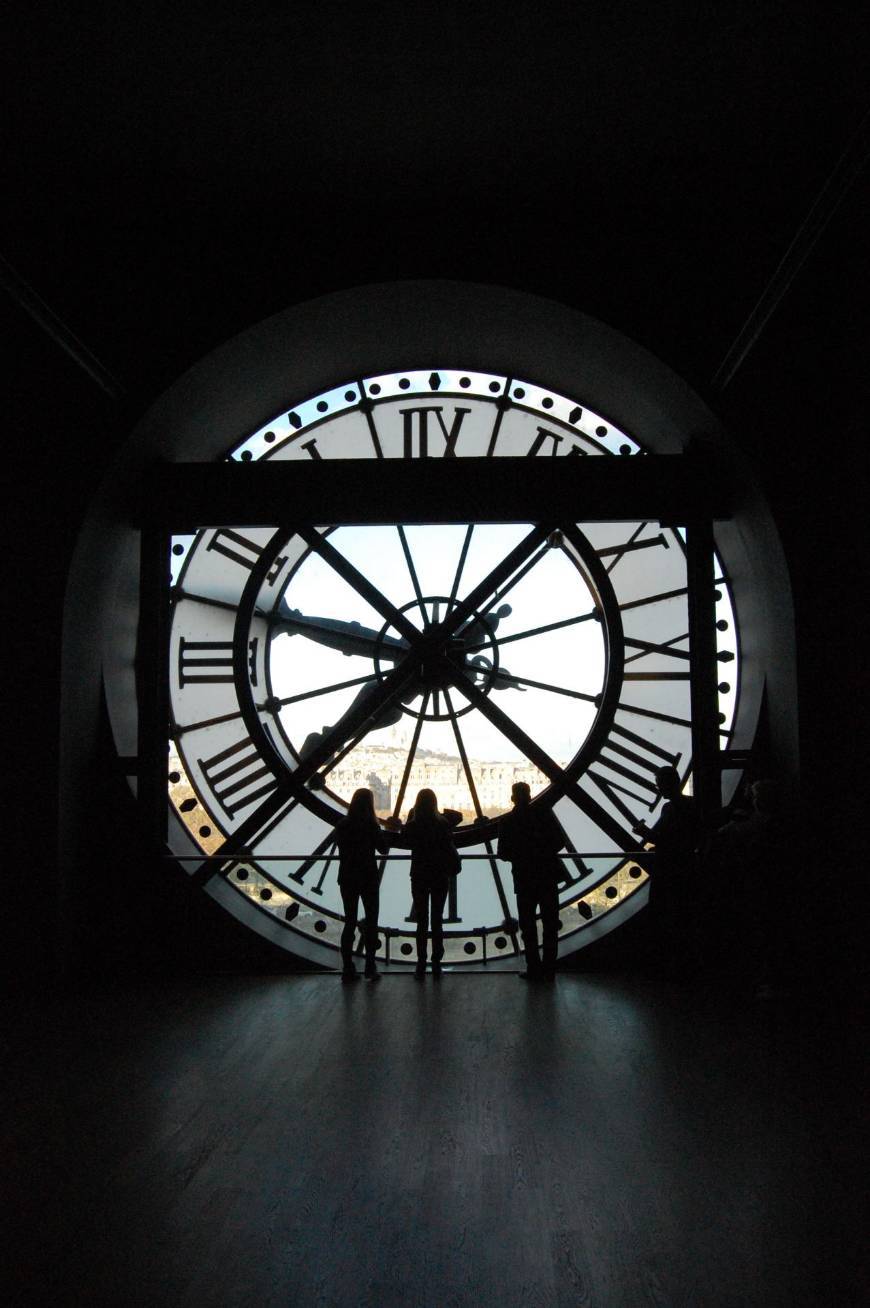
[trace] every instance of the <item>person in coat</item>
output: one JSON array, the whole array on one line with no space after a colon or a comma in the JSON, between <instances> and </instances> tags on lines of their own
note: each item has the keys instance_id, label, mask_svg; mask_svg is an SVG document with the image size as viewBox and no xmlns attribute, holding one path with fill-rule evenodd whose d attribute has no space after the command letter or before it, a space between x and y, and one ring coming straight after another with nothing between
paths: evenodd
<instances>
[{"instance_id":1,"label":"person in coat","mask_svg":"<svg viewBox=\"0 0 870 1308\"><path fill-rule=\"evenodd\" d=\"M512 811L501 818L497 856L511 863L516 897L519 926L525 954L526 970L518 974L525 980L552 980L555 973L558 931L558 887L564 871L558 853L565 843L564 833L549 808L537 810L531 806L531 792L528 783L516 782L511 789ZM539 951L536 919L539 910L542 924L542 956Z\"/></svg>"},{"instance_id":2,"label":"person in coat","mask_svg":"<svg viewBox=\"0 0 870 1308\"><path fill-rule=\"evenodd\" d=\"M364 911L365 977L372 978L379 976L375 959L378 939L379 893L380 879L377 855L388 851L390 838L381 830L375 814L373 792L366 787L354 791L345 817L337 823L334 833L339 853L338 883L344 907L345 925L341 935L342 975L344 980L352 980L357 974L352 955L354 938L358 922L360 900Z\"/></svg>"},{"instance_id":3,"label":"person in coat","mask_svg":"<svg viewBox=\"0 0 870 1308\"><path fill-rule=\"evenodd\" d=\"M415 971L418 978L425 976L427 957L427 946L431 920L432 956L432 975L440 977L443 954L443 912L449 887L450 877L457 874L462 865L451 835L451 828L461 820L461 815L451 810L439 813L436 794L430 789L421 789L401 833L411 848L411 866L410 871L414 918L416 922L417 962Z\"/></svg>"}]
</instances>

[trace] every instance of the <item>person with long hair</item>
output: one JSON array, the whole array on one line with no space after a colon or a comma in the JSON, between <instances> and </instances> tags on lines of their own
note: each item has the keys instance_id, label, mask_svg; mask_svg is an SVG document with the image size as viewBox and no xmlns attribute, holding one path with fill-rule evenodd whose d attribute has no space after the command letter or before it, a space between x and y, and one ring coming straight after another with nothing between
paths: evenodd
<instances>
[{"instance_id":1,"label":"person with long hair","mask_svg":"<svg viewBox=\"0 0 870 1308\"><path fill-rule=\"evenodd\" d=\"M411 849L411 864L410 873L414 916L416 924L417 963L415 973L419 979L425 975L427 959L427 946L431 920L432 954L432 976L440 977L443 954L443 912L451 876L458 873L461 863L451 835L451 827L461 821L461 815L450 810L439 813L436 794L429 788L420 790L402 831Z\"/></svg>"},{"instance_id":2,"label":"person with long hair","mask_svg":"<svg viewBox=\"0 0 870 1308\"><path fill-rule=\"evenodd\" d=\"M337 823L334 831L339 853L338 883L343 902L345 923L340 942L343 965L342 978L348 981L358 976L353 960L353 943L357 927L360 900L364 911L365 977L373 979L378 977L376 958L378 937L379 895L380 880L377 853L387 853L390 838L381 829L375 814L373 793L368 787L355 790L349 804L347 815Z\"/></svg>"}]
</instances>

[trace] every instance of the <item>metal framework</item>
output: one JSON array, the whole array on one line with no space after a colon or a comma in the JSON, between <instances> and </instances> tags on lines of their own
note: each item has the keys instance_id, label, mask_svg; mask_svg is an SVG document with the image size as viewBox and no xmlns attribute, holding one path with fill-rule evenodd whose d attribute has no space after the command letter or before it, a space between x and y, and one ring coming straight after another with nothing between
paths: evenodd
<instances>
[{"instance_id":1,"label":"metal framework","mask_svg":"<svg viewBox=\"0 0 870 1308\"><path fill-rule=\"evenodd\" d=\"M153 465L146 476L140 501L141 555L141 622L137 666L140 688L139 788L151 828L162 841L166 834L165 761L170 718L168 678L170 587L167 563L170 534L226 523L283 526L291 533L335 522L370 524L389 522L422 523L530 521L572 529L577 521L655 520L686 529L690 643L689 675L692 711L693 784L703 814L711 814L720 806L722 769L740 765L720 749L717 691L713 522L730 517L731 490L721 470L694 452L682 455L646 455L629 459L536 460L535 479L523 477L525 459L461 459L461 480L454 459L427 460L426 476L421 478L419 462L360 460L255 464L233 462ZM244 848L244 827L220 856L224 862ZM247 657L247 643L240 637L233 657L241 669ZM252 589L269 560L265 553L248 582ZM205 879L211 861L200 855Z\"/></svg>"}]
</instances>

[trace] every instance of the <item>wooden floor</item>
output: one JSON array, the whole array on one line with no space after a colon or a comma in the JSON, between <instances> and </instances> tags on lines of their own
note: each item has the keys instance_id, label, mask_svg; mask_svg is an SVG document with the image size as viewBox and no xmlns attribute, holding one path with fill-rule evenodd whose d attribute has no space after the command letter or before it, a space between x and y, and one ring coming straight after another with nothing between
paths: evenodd
<instances>
[{"instance_id":1,"label":"wooden floor","mask_svg":"<svg viewBox=\"0 0 870 1308\"><path fill-rule=\"evenodd\" d=\"M530 989L512 975L444 976L440 982L397 976L344 988L333 975L201 979L108 988L20 1010L6 1046L4 1231L14 1246L12 1289L2 1303L190 1308L519 1306L731 1308L859 1303L855 1180L860 1112L849 1027L798 1001L753 1002L646 980L563 974L552 987Z\"/></svg>"}]
</instances>

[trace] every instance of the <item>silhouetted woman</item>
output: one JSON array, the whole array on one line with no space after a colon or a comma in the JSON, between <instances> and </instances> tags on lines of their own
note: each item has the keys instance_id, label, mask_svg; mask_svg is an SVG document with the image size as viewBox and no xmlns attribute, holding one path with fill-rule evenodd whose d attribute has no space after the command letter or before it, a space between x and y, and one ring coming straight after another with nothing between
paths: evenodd
<instances>
[{"instance_id":1,"label":"silhouetted woman","mask_svg":"<svg viewBox=\"0 0 870 1308\"><path fill-rule=\"evenodd\" d=\"M423 789L418 794L413 808L403 829L403 833L411 848L411 885L416 928L417 955L416 976L425 976L430 913L432 942L432 976L440 976L443 953L443 912L448 890L450 876L458 872L461 865L451 834L451 827L461 821L461 815L450 810L440 815L435 794L431 789Z\"/></svg>"},{"instance_id":2,"label":"silhouetted woman","mask_svg":"<svg viewBox=\"0 0 870 1308\"><path fill-rule=\"evenodd\" d=\"M375 814L373 792L361 787L354 792L345 817L337 823L334 832L339 852L338 883L344 907L345 924L341 937L341 950L343 962L343 979L351 979L357 975L352 956L354 936L357 927L359 901L362 900L365 922L365 977L375 978L379 974L375 960L377 948L380 880L377 859L378 852L385 853L389 847L389 837L381 830Z\"/></svg>"}]
</instances>

